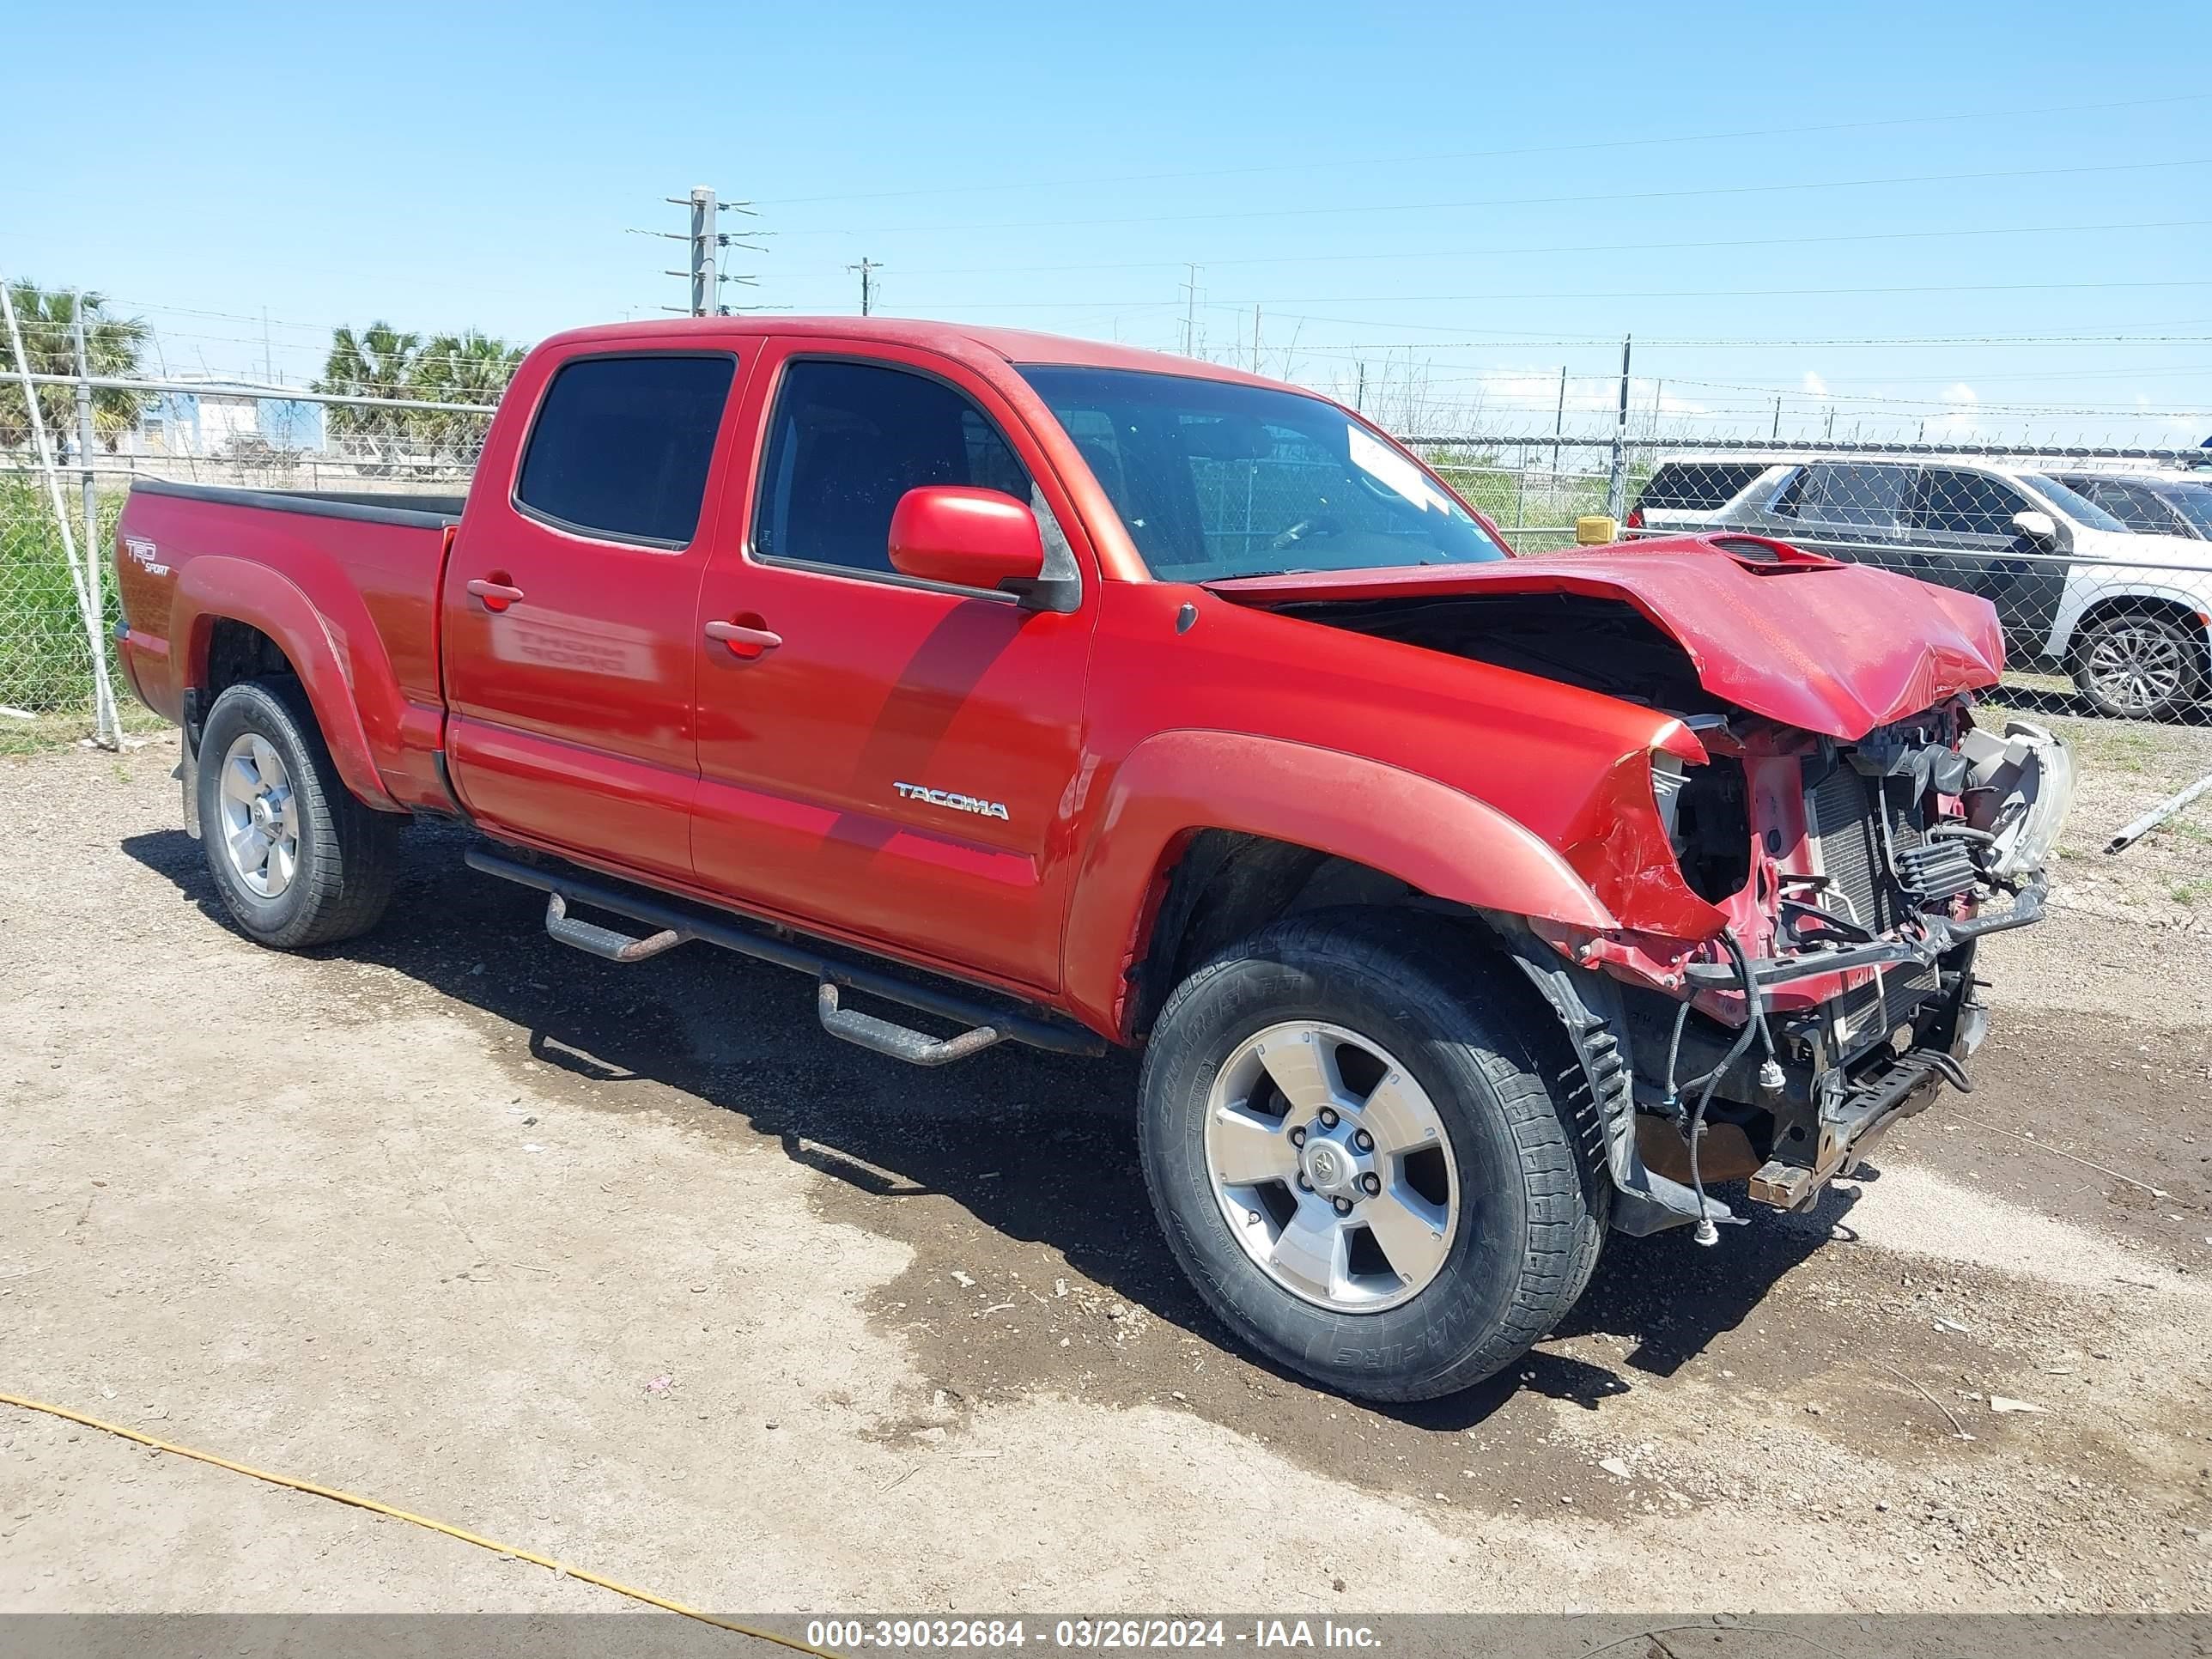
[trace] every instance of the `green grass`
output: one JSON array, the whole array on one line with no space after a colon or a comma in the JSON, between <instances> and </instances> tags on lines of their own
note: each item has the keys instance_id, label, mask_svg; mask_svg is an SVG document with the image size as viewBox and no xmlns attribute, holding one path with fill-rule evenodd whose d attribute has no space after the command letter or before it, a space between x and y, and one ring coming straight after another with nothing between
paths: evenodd
<instances>
[{"instance_id":1,"label":"green grass","mask_svg":"<svg viewBox=\"0 0 2212 1659\"><path fill-rule=\"evenodd\" d=\"M69 570L44 483L35 471L0 470L0 704L45 716L89 710L93 701L91 657ZM122 503L121 495L108 495L100 504L100 534L90 553L104 564ZM25 723L0 715L0 752L15 752L21 738L7 729ZM104 627L102 642L116 685L122 686L112 640ZM73 490L67 498L73 507L77 501Z\"/></svg>"}]
</instances>

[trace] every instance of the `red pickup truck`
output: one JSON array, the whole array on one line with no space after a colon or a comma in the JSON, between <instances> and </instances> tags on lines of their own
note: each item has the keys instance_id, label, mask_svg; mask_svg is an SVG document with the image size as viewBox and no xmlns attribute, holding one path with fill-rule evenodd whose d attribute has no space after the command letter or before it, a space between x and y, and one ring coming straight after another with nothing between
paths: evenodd
<instances>
[{"instance_id":1,"label":"red pickup truck","mask_svg":"<svg viewBox=\"0 0 2212 1659\"><path fill-rule=\"evenodd\" d=\"M1605 1235L1738 1220L1712 1187L1796 1208L1960 1072L1987 1021L1972 964L1978 935L2034 921L2072 776L2065 747L2034 726L1978 725L1974 694L1998 678L2001 635L1984 600L1748 536L1723 534L1517 559L1437 474L1356 414L1318 396L1222 368L1095 343L917 322L790 319L624 325L561 335L532 351L504 396L466 498L246 491L141 481L118 530L121 656L137 696L183 727L184 808L240 929L279 949L340 940L373 926L392 890L399 832L417 814L472 825L474 867L544 890L554 938L621 963L694 941L761 956L811 975L825 1030L901 1060L936 1066L1008 1041L1079 1054L1141 1045L1140 1158L1169 1244L1208 1304L1255 1347L1334 1389L1398 1401L1444 1394L1498 1370L1547 1333L1583 1290Z\"/></svg>"}]
</instances>

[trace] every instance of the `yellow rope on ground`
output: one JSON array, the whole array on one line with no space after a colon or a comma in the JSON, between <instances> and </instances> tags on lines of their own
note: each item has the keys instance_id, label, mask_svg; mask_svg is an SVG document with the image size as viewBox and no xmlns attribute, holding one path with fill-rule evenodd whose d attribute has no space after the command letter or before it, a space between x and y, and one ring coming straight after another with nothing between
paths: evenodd
<instances>
[{"instance_id":1,"label":"yellow rope on ground","mask_svg":"<svg viewBox=\"0 0 2212 1659\"><path fill-rule=\"evenodd\" d=\"M699 1622L825 1659L838 1657L793 1638L717 1617L683 1603L540 1555L493 1540L457 1527L348 1492L236 1462L215 1455L167 1441L64 1407L28 1398L0 1393L0 1404L48 1414L143 1444L154 1449L204 1463L271 1484L398 1519L526 1562Z\"/></svg>"}]
</instances>

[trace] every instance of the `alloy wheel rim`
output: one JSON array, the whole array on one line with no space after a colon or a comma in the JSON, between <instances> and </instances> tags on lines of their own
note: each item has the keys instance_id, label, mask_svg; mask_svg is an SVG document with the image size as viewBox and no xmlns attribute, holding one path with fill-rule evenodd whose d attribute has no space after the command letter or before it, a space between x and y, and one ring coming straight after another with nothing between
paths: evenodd
<instances>
[{"instance_id":1,"label":"alloy wheel rim","mask_svg":"<svg viewBox=\"0 0 2212 1659\"><path fill-rule=\"evenodd\" d=\"M1223 1218L1247 1255L1274 1284L1309 1302L1341 1314L1376 1312L1407 1303L1437 1279L1450 1251L1461 1212L1457 1173L1447 1131L1429 1095L1398 1060L1380 1045L1344 1026L1298 1019L1272 1025L1241 1042L1218 1069L1206 1103L1204 1140L1208 1175Z\"/></svg>"},{"instance_id":2,"label":"alloy wheel rim","mask_svg":"<svg viewBox=\"0 0 2212 1659\"><path fill-rule=\"evenodd\" d=\"M2142 624L2112 629L2100 636L2091 648L2088 664L2090 677L2105 699L2114 706L2138 712L2148 711L2172 699L2180 692L2187 669L2181 643L2162 629Z\"/></svg>"},{"instance_id":3,"label":"alloy wheel rim","mask_svg":"<svg viewBox=\"0 0 2212 1659\"><path fill-rule=\"evenodd\" d=\"M223 848L233 872L249 891L262 898L276 898L289 888L296 873L299 856L298 811L288 771L279 753L266 738L248 732L234 739L224 755L220 775L219 811Z\"/></svg>"}]
</instances>

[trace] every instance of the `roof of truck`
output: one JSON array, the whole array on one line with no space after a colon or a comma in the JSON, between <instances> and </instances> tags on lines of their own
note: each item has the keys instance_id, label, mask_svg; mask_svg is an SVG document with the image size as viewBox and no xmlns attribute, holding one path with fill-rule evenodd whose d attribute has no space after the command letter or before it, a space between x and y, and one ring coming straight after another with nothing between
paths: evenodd
<instances>
[{"instance_id":1,"label":"roof of truck","mask_svg":"<svg viewBox=\"0 0 2212 1659\"><path fill-rule=\"evenodd\" d=\"M776 336L833 337L934 350L959 358L981 350L1009 362L1121 368L1264 386L1282 384L1237 369L1176 355L1109 343L1030 331L927 319L842 316L692 318L595 325L562 332L542 344L568 346L599 341L635 341L641 337L697 342Z\"/></svg>"}]
</instances>

